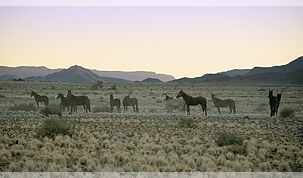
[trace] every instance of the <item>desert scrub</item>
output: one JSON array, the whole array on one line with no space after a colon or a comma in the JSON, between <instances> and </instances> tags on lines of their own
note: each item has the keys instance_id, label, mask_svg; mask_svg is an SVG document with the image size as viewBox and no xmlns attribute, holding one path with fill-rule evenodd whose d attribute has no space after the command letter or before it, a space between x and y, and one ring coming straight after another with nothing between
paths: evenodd
<instances>
[{"instance_id":1,"label":"desert scrub","mask_svg":"<svg viewBox=\"0 0 303 178\"><path fill-rule=\"evenodd\" d=\"M283 108L280 112L280 114L279 112L280 117L286 118L290 117L294 117L295 115L295 111L291 108Z\"/></svg>"},{"instance_id":2,"label":"desert scrub","mask_svg":"<svg viewBox=\"0 0 303 178\"><path fill-rule=\"evenodd\" d=\"M40 113L46 116L53 115L57 115L61 118L62 117L61 108L58 104L49 104L49 105L45 107L40 110Z\"/></svg>"},{"instance_id":3,"label":"desert scrub","mask_svg":"<svg viewBox=\"0 0 303 178\"><path fill-rule=\"evenodd\" d=\"M167 112L178 111L184 111L184 107L185 109L184 104L185 104L183 100L179 99L172 99L174 100L170 100L166 101L165 106L165 108Z\"/></svg>"},{"instance_id":4,"label":"desert scrub","mask_svg":"<svg viewBox=\"0 0 303 178\"><path fill-rule=\"evenodd\" d=\"M198 126L195 124L193 119L191 118L182 118L180 119L179 119L178 123L179 127L184 127L193 128Z\"/></svg>"},{"instance_id":5,"label":"desert scrub","mask_svg":"<svg viewBox=\"0 0 303 178\"><path fill-rule=\"evenodd\" d=\"M10 111L35 111L37 110L35 105L31 103L23 103L19 104L15 104L14 106L11 106L7 109Z\"/></svg>"},{"instance_id":6,"label":"desert scrub","mask_svg":"<svg viewBox=\"0 0 303 178\"><path fill-rule=\"evenodd\" d=\"M58 135L60 134L65 135L69 135L70 137L73 135L74 129L72 125L61 119L47 119L43 121L39 129L38 127L37 136L39 138L43 138L47 136L49 138L53 139Z\"/></svg>"},{"instance_id":7,"label":"desert scrub","mask_svg":"<svg viewBox=\"0 0 303 178\"><path fill-rule=\"evenodd\" d=\"M236 145L242 145L243 143L243 138L239 136L235 133L226 131L221 131L223 132L218 132L215 141L218 146Z\"/></svg>"},{"instance_id":8,"label":"desert scrub","mask_svg":"<svg viewBox=\"0 0 303 178\"><path fill-rule=\"evenodd\" d=\"M94 113L107 112L111 113L109 112L111 112L111 108L107 105L100 105L102 106L97 106L92 109L93 114Z\"/></svg>"}]
</instances>

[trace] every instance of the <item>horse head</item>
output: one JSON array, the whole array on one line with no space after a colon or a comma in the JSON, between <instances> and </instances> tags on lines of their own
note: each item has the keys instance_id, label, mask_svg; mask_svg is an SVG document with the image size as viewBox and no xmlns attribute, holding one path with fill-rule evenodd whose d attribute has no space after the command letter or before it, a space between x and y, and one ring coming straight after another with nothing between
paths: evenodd
<instances>
[{"instance_id":1,"label":"horse head","mask_svg":"<svg viewBox=\"0 0 303 178\"><path fill-rule=\"evenodd\" d=\"M33 90L31 93L31 97L34 96L35 92Z\"/></svg>"},{"instance_id":2,"label":"horse head","mask_svg":"<svg viewBox=\"0 0 303 178\"><path fill-rule=\"evenodd\" d=\"M71 96L72 94L72 93L70 89L66 90L68 91L68 94L66 95Z\"/></svg>"},{"instance_id":3,"label":"horse head","mask_svg":"<svg viewBox=\"0 0 303 178\"><path fill-rule=\"evenodd\" d=\"M64 97L62 93L59 93L57 97L55 98L58 99L62 97Z\"/></svg>"},{"instance_id":4,"label":"horse head","mask_svg":"<svg viewBox=\"0 0 303 178\"><path fill-rule=\"evenodd\" d=\"M269 96L267 97L272 97L273 95L273 90L269 90Z\"/></svg>"},{"instance_id":5,"label":"horse head","mask_svg":"<svg viewBox=\"0 0 303 178\"><path fill-rule=\"evenodd\" d=\"M181 97L184 93L183 90L179 90L181 91L177 94L176 98L177 98Z\"/></svg>"}]
</instances>

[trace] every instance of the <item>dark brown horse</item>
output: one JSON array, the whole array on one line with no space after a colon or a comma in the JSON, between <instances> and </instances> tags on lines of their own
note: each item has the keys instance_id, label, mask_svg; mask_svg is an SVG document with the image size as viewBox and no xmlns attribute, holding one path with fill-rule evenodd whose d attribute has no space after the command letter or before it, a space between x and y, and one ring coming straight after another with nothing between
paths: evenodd
<instances>
[{"instance_id":1,"label":"dark brown horse","mask_svg":"<svg viewBox=\"0 0 303 178\"><path fill-rule=\"evenodd\" d=\"M118 110L118 112L121 112L121 107L120 109L121 103L120 99L116 98L113 97L113 94L110 94L110 104L111 110L113 113L114 107L115 106L116 106Z\"/></svg>"},{"instance_id":2,"label":"dark brown horse","mask_svg":"<svg viewBox=\"0 0 303 178\"><path fill-rule=\"evenodd\" d=\"M49 102L49 101L48 97L44 95L42 96L43 95L38 95L36 92L32 91L31 94L31 98L33 95L37 104L38 110L39 108L39 102L43 102L45 106L48 106Z\"/></svg>"},{"instance_id":3,"label":"dark brown horse","mask_svg":"<svg viewBox=\"0 0 303 178\"><path fill-rule=\"evenodd\" d=\"M129 96L125 96L127 97L124 97L123 102L124 112L127 111L128 106L132 106L133 107L133 111L135 112L139 112L138 104L138 100L135 98L130 98Z\"/></svg>"},{"instance_id":4,"label":"dark brown horse","mask_svg":"<svg viewBox=\"0 0 303 178\"><path fill-rule=\"evenodd\" d=\"M273 90L269 90L269 96L268 94L269 100L270 109L271 113L270 116L277 116L278 112L279 104L280 106L281 97L281 93L277 94L277 96L273 96Z\"/></svg>"},{"instance_id":5,"label":"dark brown horse","mask_svg":"<svg viewBox=\"0 0 303 178\"><path fill-rule=\"evenodd\" d=\"M190 115L190 107L188 106L193 105L191 106L201 105L202 110L205 114L206 117L207 115L206 107L207 105L206 98L202 97L203 96L193 97L185 93L184 91L180 90L180 91L176 97L178 97L176 98L182 97L185 102L185 103L187 106L187 115Z\"/></svg>"},{"instance_id":6,"label":"dark brown horse","mask_svg":"<svg viewBox=\"0 0 303 178\"><path fill-rule=\"evenodd\" d=\"M72 94L71 90L68 90L68 94L66 98L67 98L71 105L71 114L74 110L75 113L77 110L77 106L83 106L85 112L91 111L90 106L90 101L88 97L86 96L76 96Z\"/></svg>"},{"instance_id":7,"label":"dark brown horse","mask_svg":"<svg viewBox=\"0 0 303 178\"><path fill-rule=\"evenodd\" d=\"M220 107L229 107L230 113L231 114L233 110L234 114L235 112L236 114L235 101L231 99L227 99L223 100L218 98L213 94L211 92L211 97L213 102L215 106L216 107L217 107L219 113L221 114L220 109Z\"/></svg>"},{"instance_id":8,"label":"dark brown horse","mask_svg":"<svg viewBox=\"0 0 303 178\"><path fill-rule=\"evenodd\" d=\"M71 106L70 100L69 100L61 93L59 93L57 97L57 99L60 99L61 103L60 104L62 113L63 112L64 112L66 107L68 107L68 112Z\"/></svg>"}]
</instances>

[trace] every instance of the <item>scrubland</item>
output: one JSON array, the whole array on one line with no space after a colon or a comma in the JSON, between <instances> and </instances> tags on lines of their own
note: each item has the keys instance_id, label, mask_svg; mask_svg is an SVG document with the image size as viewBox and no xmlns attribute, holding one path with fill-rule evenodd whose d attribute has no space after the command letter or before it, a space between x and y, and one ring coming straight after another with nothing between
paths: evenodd
<instances>
[{"instance_id":1,"label":"scrubland","mask_svg":"<svg viewBox=\"0 0 303 178\"><path fill-rule=\"evenodd\" d=\"M302 172L303 168L303 96L303 87L269 86L218 86L196 85L191 86L160 84L116 84L116 90L110 90L112 84L107 84L100 90L90 90L90 84L39 83L32 82L0 82L0 171L119 171L152 172L159 171L163 172L214 171L228 172L232 171L241 172L259 171L257 172L284 171ZM85 114L80 106L77 113L69 114L65 111L61 119L55 115L47 117L37 111L35 100L29 96L32 90L49 97L52 104L58 104L56 97L60 92L66 95L67 89L71 89L75 95L87 95L91 100L92 113ZM204 96L207 100L208 116L204 116L199 106L191 106L191 116L182 111L183 102L175 98L180 89L193 96ZM109 93L122 100L127 95L138 98L140 113L133 113L131 108L126 112L118 113L116 107L112 114L109 109ZM290 115L274 117L269 117L268 92L269 87L276 92L283 89L280 111L285 108L292 111ZM214 93L220 98L230 98L236 101L237 114L229 114L229 108L222 109L219 115L210 98L210 91ZM66 126L69 130L49 137L42 132L46 121L49 125L61 123L63 132ZM164 101L163 92L174 97L173 101Z\"/></svg>"}]
</instances>

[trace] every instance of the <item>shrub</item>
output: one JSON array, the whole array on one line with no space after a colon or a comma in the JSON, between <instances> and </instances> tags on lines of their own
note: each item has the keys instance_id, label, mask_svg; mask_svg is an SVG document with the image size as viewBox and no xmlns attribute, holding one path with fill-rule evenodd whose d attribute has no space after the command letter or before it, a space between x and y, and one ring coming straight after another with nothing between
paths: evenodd
<instances>
[{"instance_id":1,"label":"shrub","mask_svg":"<svg viewBox=\"0 0 303 178\"><path fill-rule=\"evenodd\" d=\"M183 110L184 112L184 101L181 99L173 99L175 100L170 100L166 101L166 103L165 108L167 112L178 111L182 112Z\"/></svg>"},{"instance_id":2,"label":"shrub","mask_svg":"<svg viewBox=\"0 0 303 178\"><path fill-rule=\"evenodd\" d=\"M40 113L46 116L50 115L54 115L54 114L59 116L60 118L62 117L61 108L59 105L53 104L51 104L45 107L40 110Z\"/></svg>"},{"instance_id":3,"label":"shrub","mask_svg":"<svg viewBox=\"0 0 303 178\"><path fill-rule=\"evenodd\" d=\"M93 114L94 113L105 112L111 112L111 108L107 105L100 105L102 106L97 106L92 109Z\"/></svg>"},{"instance_id":4,"label":"shrub","mask_svg":"<svg viewBox=\"0 0 303 178\"><path fill-rule=\"evenodd\" d=\"M181 118L178 122L179 127L189 127L190 128L197 127L197 125L195 124L193 119L191 118Z\"/></svg>"},{"instance_id":5,"label":"shrub","mask_svg":"<svg viewBox=\"0 0 303 178\"><path fill-rule=\"evenodd\" d=\"M293 109L289 108L284 108L280 111L279 115L280 113L280 116L284 118L293 117L295 116L295 113Z\"/></svg>"},{"instance_id":6,"label":"shrub","mask_svg":"<svg viewBox=\"0 0 303 178\"><path fill-rule=\"evenodd\" d=\"M5 98L7 96L0 94L0 98Z\"/></svg>"},{"instance_id":7,"label":"shrub","mask_svg":"<svg viewBox=\"0 0 303 178\"><path fill-rule=\"evenodd\" d=\"M239 136L235 133L224 131L217 133L217 137L215 141L218 146L235 145L242 145L243 143L243 138Z\"/></svg>"},{"instance_id":8,"label":"shrub","mask_svg":"<svg viewBox=\"0 0 303 178\"><path fill-rule=\"evenodd\" d=\"M53 139L58 135L60 134L65 135L69 135L70 137L74 134L73 133L74 128L69 124L65 121L60 119L47 119L45 120L44 120L40 128L38 128L37 135L39 138L43 138L46 136L49 138Z\"/></svg>"},{"instance_id":9,"label":"shrub","mask_svg":"<svg viewBox=\"0 0 303 178\"><path fill-rule=\"evenodd\" d=\"M233 145L229 146L227 150L235 154L246 155L247 155L247 145L245 144L240 145L236 144L237 145Z\"/></svg>"},{"instance_id":10,"label":"shrub","mask_svg":"<svg viewBox=\"0 0 303 178\"><path fill-rule=\"evenodd\" d=\"M31 103L23 103L19 104L15 104L14 106L11 106L7 109L10 111L35 111L37 110L35 105Z\"/></svg>"}]
</instances>

